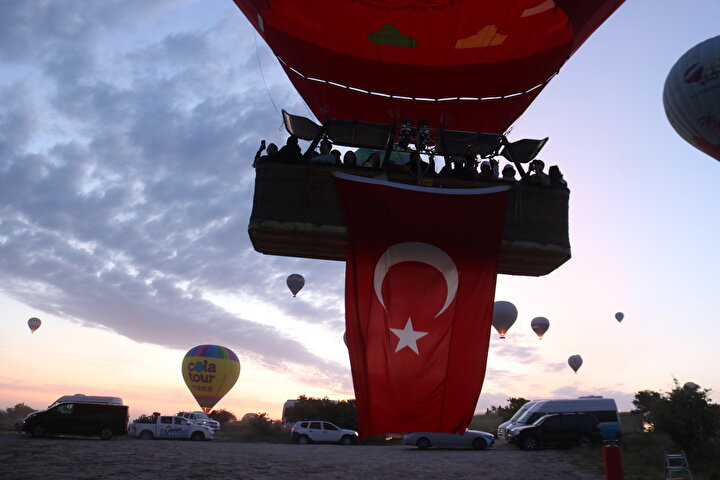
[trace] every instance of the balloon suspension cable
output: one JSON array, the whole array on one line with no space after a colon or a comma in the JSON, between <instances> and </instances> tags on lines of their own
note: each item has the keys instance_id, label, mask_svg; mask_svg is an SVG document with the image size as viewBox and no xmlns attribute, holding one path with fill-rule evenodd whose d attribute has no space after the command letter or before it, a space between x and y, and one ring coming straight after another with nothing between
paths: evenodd
<instances>
[{"instance_id":1,"label":"balloon suspension cable","mask_svg":"<svg viewBox=\"0 0 720 480\"><path fill-rule=\"evenodd\" d=\"M273 107L277 114L281 115L273 99L265 78L260 59L259 53L259 49L257 41L257 33L255 33L253 37L254 38L256 53L256 57L263 82L267 93Z\"/></svg>"}]
</instances>

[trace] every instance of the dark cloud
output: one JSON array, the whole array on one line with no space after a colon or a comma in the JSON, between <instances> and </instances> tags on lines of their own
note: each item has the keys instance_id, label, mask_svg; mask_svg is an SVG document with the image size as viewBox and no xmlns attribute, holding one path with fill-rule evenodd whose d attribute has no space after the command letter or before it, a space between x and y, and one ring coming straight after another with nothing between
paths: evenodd
<instances>
[{"instance_id":1,"label":"dark cloud","mask_svg":"<svg viewBox=\"0 0 720 480\"><path fill-rule=\"evenodd\" d=\"M34 2L1 2L5 12L0 25L0 62L36 62L38 83L20 81L0 88L0 289L35 308L117 332L136 341L183 349L191 347L187 332L203 331L203 343L221 343L273 370L293 373L293 377L348 393L351 389L347 368L316 355L275 327L229 313L206 299L205 293L239 293L255 297L294 319L342 332L343 264L336 262L319 262L263 256L253 251L247 235L254 179L250 163L261 137L281 144L285 136L278 128L281 122L268 97L292 110L302 105L287 81L264 82L260 73L251 29L236 8L234 22L219 17L203 31L176 29L155 40L143 39L138 24L173 10L171 2L109 1L105 2ZM305 274L309 285L295 301L278 302L279 295L290 297L283 280L293 272ZM120 45L109 42L122 37Z\"/></svg>"}]
</instances>

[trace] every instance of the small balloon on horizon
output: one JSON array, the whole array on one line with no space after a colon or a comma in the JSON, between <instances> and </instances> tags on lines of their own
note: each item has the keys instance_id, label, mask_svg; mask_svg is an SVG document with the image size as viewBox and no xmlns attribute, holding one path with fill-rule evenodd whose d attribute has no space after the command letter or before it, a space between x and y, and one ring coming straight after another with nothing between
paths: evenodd
<instances>
[{"instance_id":1,"label":"small balloon on horizon","mask_svg":"<svg viewBox=\"0 0 720 480\"><path fill-rule=\"evenodd\" d=\"M31 331L31 333L33 333L40 327L42 323L40 319L35 317L33 317L28 320L27 324Z\"/></svg>"},{"instance_id":2,"label":"small balloon on horizon","mask_svg":"<svg viewBox=\"0 0 720 480\"><path fill-rule=\"evenodd\" d=\"M543 336L549 328L549 320L544 317L534 317L531 322L531 327L533 331L537 334L540 340L542 340Z\"/></svg>"},{"instance_id":3,"label":"small balloon on horizon","mask_svg":"<svg viewBox=\"0 0 720 480\"><path fill-rule=\"evenodd\" d=\"M568 365L572 368L575 373L577 373L578 369L582 366L583 362L582 357L579 355L573 355L568 358Z\"/></svg>"},{"instance_id":4,"label":"small balloon on horizon","mask_svg":"<svg viewBox=\"0 0 720 480\"><path fill-rule=\"evenodd\" d=\"M304 276L295 273L288 276L286 282L287 285L295 298L297 294L304 286L305 282Z\"/></svg>"},{"instance_id":5,"label":"small balloon on horizon","mask_svg":"<svg viewBox=\"0 0 720 480\"><path fill-rule=\"evenodd\" d=\"M618 312L616 313L615 314L615 318L618 322L622 322L623 318L624 320L624 315L622 312Z\"/></svg>"}]
</instances>

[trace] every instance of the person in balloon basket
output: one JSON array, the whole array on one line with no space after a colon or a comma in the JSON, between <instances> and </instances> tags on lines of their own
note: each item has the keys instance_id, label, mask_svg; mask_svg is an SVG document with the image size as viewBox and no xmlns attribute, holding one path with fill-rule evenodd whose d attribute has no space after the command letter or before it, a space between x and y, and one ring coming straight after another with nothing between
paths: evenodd
<instances>
[{"instance_id":1,"label":"person in balloon basket","mask_svg":"<svg viewBox=\"0 0 720 480\"><path fill-rule=\"evenodd\" d=\"M261 144L259 149L256 153L252 166L254 167L258 161L262 161L270 159L274 157L278 152L278 147L274 143L270 143L266 148L265 140L261 140ZM267 151L265 155L261 155L263 151Z\"/></svg>"},{"instance_id":2,"label":"person in balloon basket","mask_svg":"<svg viewBox=\"0 0 720 480\"><path fill-rule=\"evenodd\" d=\"M531 175L527 179L528 182L538 185L545 186L550 186L550 179L548 175L543 171L545 165L543 161L538 159L530 161L530 169Z\"/></svg>"},{"instance_id":3,"label":"person in balloon basket","mask_svg":"<svg viewBox=\"0 0 720 480\"><path fill-rule=\"evenodd\" d=\"M516 182L516 177L515 179L516 171L515 169L512 165L508 164L503 167L502 171L502 175L501 179L504 181L509 182Z\"/></svg>"},{"instance_id":4,"label":"person in balloon basket","mask_svg":"<svg viewBox=\"0 0 720 480\"><path fill-rule=\"evenodd\" d=\"M548 174L549 172L549 180L551 186L563 187L567 187L567 182L564 180L563 175L557 165L554 165L549 168Z\"/></svg>"},{"instance_id":5,"label":"person in balloon basket","mask_svg":"<svg viewBox=\"0 0 720 480\"><path fill-rule=\"evenodd\" d=\"M484 180L493 180L494 178L492 171L492 166L490 162L486 160L483 160L480 166L480 172L476 176L476 178Z\"/></svg>"},{"instance_id":6,"label":"person in balloon basket","mask_svg":"<svg viewBox=\"0 0 720 480\"><path fill-rule=\"evenodd\" d=\"M355 152L351 150L347 150L349 151L346 151L343 157L343 162L342 162L344 167L353 168L357 167L357 160Z\"/></svg>"},{"instance_id":7,"label":"person in balloon basket","mask_svg":"<svg viewBox=\"0 0 720 480\"><path fill-rule=\"evenodd\" d=\"M379 169L380 167L380 157L378 152L372 152L366 160L362 165L362 167L366 168Z\"/></svg>"},{"instance_id":8,"label":"person in balloon basket","mask_svg":"<svg viewBox=\"0 0 720 480\"><path fill-rule=\"evenodd\" d=\"M329 164L333 165L337 163L337 157L331 153L333 146L329 139L323 139L320 143L320 154L316 156L311 158L311 162L316 163L325 164Z\"/></svg>"},{"instance_id":9,"label":"person in balloon basket","mask_svg":"<svg viewBox=\"0 0 720 480\"><path fill-rule=\"evenodd\" d=\"M293 135L288 137L285 145L280 149L276 156L278 160L286 162L299 162L303 160L302 153L300 148L298 144L298 138Z\"/></svg>"}]
</instances>

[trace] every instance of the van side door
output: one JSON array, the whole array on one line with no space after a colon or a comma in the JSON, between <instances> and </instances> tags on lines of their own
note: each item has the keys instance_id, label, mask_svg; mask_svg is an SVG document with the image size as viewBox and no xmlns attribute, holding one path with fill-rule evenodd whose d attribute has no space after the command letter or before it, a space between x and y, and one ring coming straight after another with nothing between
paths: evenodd
<instances>
[{"instance_id":1,"label":"van side door","mask_svg":"<svg viewBox=\"0 0 720 480\"><path fill-rule=\"evenodd\" d=\"M49 432L61 434L77 434L81 433L78 429L79 425L75 415L76 405L71 403L64 404L61 404L47 412L53 414L48 416L46 427Z\"/></svg>"},{"instance_id":2,"label":"van side door","mask_svg":"<svg viewBox=\"0 0 720 480\"><path fill-rule=\"evenodd\" d=\"M312 441L321 442L325 441L324 439L322 426L321 423L323 423L318 421L314 421L309 423L308 430L308 435Z\"/></svg>"},{"instance_id":3,"label":"van side door","mask_svg":"<svg viewBox=\"0 0 720 480\"><path fill-rule=\"evenodd\" d=\"M540 426L540 435L543 443L548 444L562 443L563 433L563 424L561 415L554 415L545 419Z\"/></svg>"}]
</instances>

